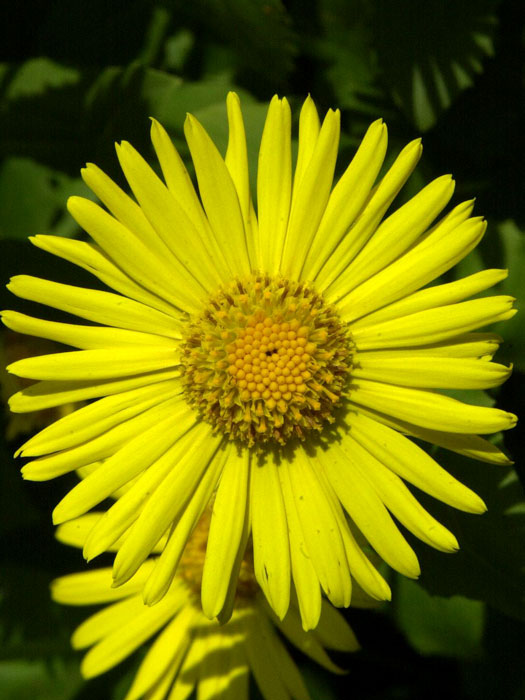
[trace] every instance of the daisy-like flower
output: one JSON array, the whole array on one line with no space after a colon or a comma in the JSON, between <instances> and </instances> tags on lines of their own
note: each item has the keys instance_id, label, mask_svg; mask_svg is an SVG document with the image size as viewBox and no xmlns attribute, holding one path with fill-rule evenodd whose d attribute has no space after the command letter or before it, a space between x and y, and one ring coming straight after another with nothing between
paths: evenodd
<instances>
[{"instance_id":1,"label":"daisy-like flower","mask_svg":"<svg viewBox=\"0 0 525 700\"><path fill-rule=\"evenodd\" d=\"M155 566L155 559L147 559L127 583L117 588L112 587L111 569L100 569L62 577L52 582L52 597L60 603L79 606L106 603L106 607L83 622L73 634L72 645L78 649L91 648L83 659L81 670L85 678L95 677L116 665L157 634L140 665L125 700L182 700L190 696L195 687L201 700L242 700L249 697L248 680L251 671L265 700L287 699L309 700L309 695L298 669L277 632L316 662L332 672L341 673L341 669L330 659L325 650L354 651L358 649L357 640L342 616L324 598L319 624L314 631L304 632L295 602L292 603L284 620L280 621L260 593L249 558L243 562L232 617L224 626L203 616L198 597L209 521L205 514L185 549L178 571L162 601L153 607L144 605L141 594L142 587ZM57 537L65 543L81 547L92 523L101 515L90 514L58 528Z\"/></svg>"},{"instance_id":2,"label":"daisy-like flower","mask_svg":"<svg viewBox=\"0 0 525 700\"><path fill-rule=\"evenodd\" d=\"M77 196L69 199L69 210L94 243L44 236L32 238L37 246L89 270L115 291L85 289L27 276L14 277L8 286L14 294L88 319L94 326L51 322L8 311L2 317L11 329L68 344L79 350L20 360L9 366L11 373L41 381L11 397L11 410L22 413L77 400L96 400L39 433L18 450L32 460L23 467L24 478L45 481L81 467L83 478L56 507L53 518L57 524L82 515L124 486L129 486L91 530L83 554L90 560L120 541L113 568L114 586L122 585L136 573L164 534L168 542L144 582L144 602L156 604L169 590L186 541L214 493L215 498L202 581L202 607L209 619L225 614L248 537L252 537L255 576L273 609L282 620L288 609L293 578L305 629L314 628L321 612L321 590L336 607L350 604L352 577L375 599L389 599L389 587L354 540L346 513L380 557L400 573L416 578L420 572L417 557L399 530L394 518L426 543L447 553L458 549L456 538L420 506L405 481L454 507L477 514L486 508L479 497L452 477L413 441L413 437L477 459L505 464L506 456L481 436L513 427L516 417L499 409L467 404L440 393L439 389L483 389L500 385L511 370L490 361L501 338L475 329L512 317L512 297L500 296L468 299L505 278L506 270L486 270L454 282L425 287L469 253L483 237L486 223L472 215L473 201L463 202L442 215L455 190L451 176L437 178L386 219L384 215L421 157L421 141L409 143L378 182L387 146L387 130L381 119L371 124L353 160L333 187L339 135L339 111L329 111L321 125L313 101L308 97L300 113L298 160L292 169L290 108L285 98L271 100L261 142L257 178L257 215L250 193L245 133L238 96L228 95L229 143L224 160L199 122L189 115L185 127L200 197L164 128L152 121L152 140L162 171L162 180L128 143L117 145L117 154L134 200L91 163L83 171L84 180L107 208Z\"/></svg>"}]
</instances>

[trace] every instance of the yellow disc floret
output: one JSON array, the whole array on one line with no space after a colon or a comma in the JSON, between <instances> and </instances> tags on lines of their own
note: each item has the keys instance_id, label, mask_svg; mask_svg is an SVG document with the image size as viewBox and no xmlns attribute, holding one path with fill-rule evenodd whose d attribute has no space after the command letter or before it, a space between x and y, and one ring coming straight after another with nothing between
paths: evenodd
<instances>
[{"instance_id":1,"label":"yellow disc floret","mask_svg":"<svg viewBox=\"0 0 525 700\"><path fill-rule=\"evenodd\" d=\"M210 299L203 314L189 322L183 347L182 360L186 392L189 402L197 408L204 418L230 437L251 445L271 441L283 444L291 437L303 438L306 431L320 429L325 421L331 421L333 408L340 400L346 384L352 356L351 345L348 335L336 312L307 284L255 274L246 280L236 280Z\"/></svg>"}]
</instances>

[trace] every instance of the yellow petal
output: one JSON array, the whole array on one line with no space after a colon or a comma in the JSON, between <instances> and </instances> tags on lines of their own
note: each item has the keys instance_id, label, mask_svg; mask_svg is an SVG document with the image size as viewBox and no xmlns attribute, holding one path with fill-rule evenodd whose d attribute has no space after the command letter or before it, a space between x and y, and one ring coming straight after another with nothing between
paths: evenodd
<instances>
[{"instance_id":1,"label":"yellow petal","mask_svg":"<svg viewBox=\"0 0 525 700\"><path fill-rule=\"evenodd\" d=\"M172 348L146 346L138 348L110 348L64 352L32 357L17 361L7 366L8 371L22 377L44 380L96 380L125 376L135 375L175 366L179 364L178 356Z\"/></svg>"},{"instance_id":2,"label":"yellow petal","mask_svg":"<svg viewBox=\"0 0 525 700\"><path fill-rule=\"evenodd\" d=\"M346 280L346 272L350 263L363 247L376 229L384 214L414 169L421 155L422 150L421 140L417 139L406 146L380 182L374 189L351 229L330 255L318 273L315 280L317 290L322 292L343 273Z\"/></svg>"},{"instance_id":3,"label":"yellow petal","mask_svg":"<svg viewBox=\"0 0 525 700\"><path fill-rule=\"evenodd\" d=\"M454 433L493 433L513 427L518 419L514 415L495 408L466 404L447 396L441 395L435 392L397 386L360 379L353 384L352 400L359 404L420 426L424 428Z\"/></svg>"},{"instance_id":4,"label":"yellow petal","mask_svg":"<svg viewBox=\"0 0 525 700\"><path fill-rule=\"evenodd\" d=\"M12 277L7 287L12 293L24 299L44 304L100 324L133 330L165 335L169 337L180 338L180 325L177 319L142 304L117 294L67 285L25 275Z\"/></svg>"},{"instance_id":5,"label":"yellow petal","mask_svg":"<svg viewBox=\"0 0 525 700\"><path fill-rule=\"evenodd\" d=\"M210 138L200 123L189 114L183 127L195 168L201 199L209 221L233 275L246 276L251 270L242 215L234 184L224 161Z\"/></svg>"},{"instance_id":6,"label":"yellow petal","mask_svg":"<svg viewBox=\"0 0 525 700\"><path fill-rule=\"evenodd\" d=\"M259 464L257 459L252 459L250 483L251 481L250 506L252 520L254 569L257 580L274 610L281 619L285 615L289 605L290 585L290 548L288 536L288 526L278 472L281 468L272 460L273 456L270 452L264 464ZM271 522L271 529L267 526Z\"/></svg>"},{"instance_id":7,"label":"yellow petal","mask_svg":"<svg viewBox=\"0 0 525 700\"><path fill-rule=\"evenodd\" d=\"M294 187L290 215L281 262L280 270L287 278L299 279L306 256L326 208L332 184L339 142L340 116L339 111L334 112L330 110L326 116L309 162L300 179L294 182Z\"/></svg>"},{"instance_id":8,"label":"yellow petal","mask_svg":"<svg viewBox=\"0 0 525 700\"><path fill-rule=\"evenodd\" d=\"M225 162L236 190L246 233L246 242L251 268L257 269L257 259L255 249L255 240L258 235L257 222L250 192L250 183L248 157L245 131L239 98L235 92L229 92L227 96L227 109L229 129L228 147L225 158Z\"/></svg>"},{"instance_id":9,"label":"yellow petal","mask_svg":"<svg viewBox=\"0 0 525 700\"><path fill-rule=\"evenodd\" d=\"M332 191L322 219L307 256L302 274L302 279L313 280L330 254L331 254L347 232L369 196L384 159L387 145L387 131L386 126L381 119L371 124L350 164Z\"/></svg>"},{"instance_id":10,"label":"yellow petal","mask_svg":"<svg viewBox=\"0 0 525 700\"><path fill-rule=\"evenodd\" d=\"M303 535L314 567L322 587L330 601L339 608L350 604L351 585L346 556L338 525L328 501L324 496L323 490L313 467L304 453L298 452L294 456L293 461L287 467L296 508Z\"/></svg>"},{"instance_id":11,"label":"yellow petal","mask_svg":"<svg viewBox=\"0 0 525 700\"><path fill-rule=\"evenodd\" d=\"M480 241L486 228L486 222L479 219L469 219L455 229L447 236L436 242L430 250L421 244L416 246L356 288L338 303L338 308L345 321L349 322L411 293L441 275L455 265L473 249Z\"/></svg>"},{"instance_id":12,"label":"yellow petal","mask_svg":"<svg viewBox=\"0 0 525 700\"><path fill-rule=\"evenodd\" d=\"M329 300L336 301L363 282L368 279L391 263L409 248L427 228L449 201L454 191L454 182L450 176L442 176L432 182L382 222L368 242L339 278L335 280L326 291Z\"/></svg>"},{"instance_id":13,"label":"yellow petal","mask_svg":"<svg viewBox=\"0 0 525 700\"><path fill-rule=\"evenodd\" d=\"M354 329L397 318L425 310L459 302L491 287L506 278L508 274L507 270L494 270L485 270L456 281L440 285L433 286L416 292L383 307L357 320L352 321L352 328Z\"/></svg>"},{"instance_id":14,"label":"yellow petal","mask_svg":"<svg viewBox=\"0 0 525 700\"><path fill-rule=\"evenodd\" d=\"M140 387L177 379L180 375L180 369L175 369L148 373L116 380L102 380L94 382L80 380L75 382L58 380L38 382L12 396L9 401L10 411L17 413L21 413L40 410L61 405L120 393Z\"/></svg>"},{"instance_id":15,"label":"yellow petal","mask_svg":"<svg viewBox=\"0 0 525 700\"><path fill-rule=\"evenodd\" d=\"M101 327L54 322L36 318L14 311L2 311L1 315L2 321L7 327L16 332L48 339L60 343L82 349L94 349L142 346L154 346L170 348L175 351L180 344L175 339L153 334L116 328Z\"/></svg>"},{"instance_id":16,"label":"yellow petal","mask_svg":"<svg viewBox=\"0 0 525 700\"><path fill-rule=\"evenodd\" d=\"M459 548L456 538L427 512L422 507L399 478L389 470L348 433L343 437L342 448L346 454L351 453L359 463L362 472L369 484L378 494L381 500L389 510L403 525L420 539L436 549L447 552L455 551Z\"/></svg>"},{"instance_id":17,"label":"yellow petal","mask_svg":"<svg viewBox=\"0 0 525 700\"><path fill-rule=\"evenodd\" d=\"M53 520L55 525L84 513L99 503L150 465L157 459L183 434L194 419L184 406L176 408L176 404L166 400L159 409L152 409L133 421L128 421L127 430L134 428L133 437L125 440L122 447L105 461L103 469L97 469L78 484L63 498L53 511Z\"/></svg>"},{"instance_id":18,"label":"yellow petal","mask_svg":"<svg viewBox=\"0 0 525 700\"><path fill-rule=\"evenodd\" d=\"M212 430L208 424L202 423L196 425L192 435L193 441L190 445L186 440L186 450L180 457L176 465L149 498L140 515L133 525L124 543L115 558L114 571L115 585L119 585L129 579L150 553L158 540L167 529L180 515L187 501L191 497L220 444L222 438L211 434Z\"/></svg>"},{"instance_id":19,"label":"yellow petal","mask_svg":"<svg viewBox=\"0 0 525 700\"><path fill-rule=\"evenodd\" d=\"M146 243L140 240L119 222L97 205L89 200L74 196L68 200L68 210L77 222L113 260L118 261L119 267L136 282L152 292L166 299L182 310L192 313L199 310L201 301L206 295L205 291L175 258L166 249L163 256L148 249Z\"/></svg>"},{"instance_id":20,"label":"yellow petal","mask_svg":"<svg viewBox=\"0 0 525 700\"><path fill-rule=\"evenodd\" d=\"M279 469L279 474L286 513L290 546L291 568L304 630L314 629L318 622L321 610L321 593L318 576L313 564L301 526L288 469Z\"/></svg>"},{"instance_id":21,"label":"yellow petal","mask_svg":"<svg viewBox=\"0 0 525 700\"><path fill-rule=\"evenodd\" d=\"M291 114L289 104L284 97L281 101L275 95L270 103L262 137L259 155L257 178L257 190L259 237L256 247L258 267L272 275L276 274L279 270L290 210L292 181L291 148Z\"/></svg>"},{"instance_id":22,"label":"yellow petal","mask_svg":"<svg viewBox=\"0 0 525 700\"><path fill-rule=\"evenodd\" d=\"M218 450L205 471L194 493L187 502L181 515L173 524L169 532L166 544L156 562L155 568L144 586L143 597L145 604L154 605L165 595L175 575L178 564L187 542L209 503L218 481L230 451L228 447L223 450Z\"/></svg>"},{"instance_id":23,"label":"yellow petal","mask_svg":"<svg viewBox=\"0 0 525 700\"><path fill-rule=\"evenodd\" d=\"M152 118L151 131L151 137L168 189L190 220L201 241L204 245L217 271L222 279L227 279L229 270L220 246L217 241L210 226L189 175L180 156L174 146L169 136L159 122Z\"/></svg>"},{"instance_id":24,"label":"yellow petal","mask_svg":"<svg viewBox=\"0 0 525 700\"><path fill-rule=\"evenodd\" d=\"M139 414L144 410L171 396L175 396L181 393L182 389L179 380L173 380L141 387L104 398L80 408L49 425L25 443L19 448L18 453L26 457L47 454L70 448L86 442L106 432L117 425Z\"/></svg>"},{"instance_id":25,"label":"yellow petal","mask_svg":"<svg viewBox=\"0 0 525 700\"><path fill-rule=\"evenodd\" d=\"M512 307L514 298L505 296L482 298L430 309L394 319L352 329L352 337L359 350L367 350L424 345L441 342L451 339L456 335L466 333L486 325L511 318L517 312Z\"/></svg>"},{"instance_id":26,"label":"yellow petal","mask_svg":"<svg viewBox=\"0 0 525 700\"><path fill-rule=\"evenodd\" d=\"M29 238L31 242L37 247L75 264L91 273L108 286L123 295L182 321L182 313L165 300L143 288L125 274L93 243L70 239L58 236L38 235Z\"/></svg>"},{"instance_id":27,"label":"yellow petal","mask_svg":"<svg viewBox=\"0 0 525 700\"><path fill-rule=\"evenodd\" d=\"M201 595L202 606L204 614L211 619L217 616L224 606L233 569L242 540L245 524L245 517L249 499L249 477L250 467L248 450L244 450L240 454L231 450L223 469L214 502L206 550L206 555L202 574Z\"/></svg>"},{"instance_id":28,"label":"yellow petal","mask_svg":"<svg viewBox=\"0 0 525 700\"><path fill-rule=\"evenodd\" d=\"M320 454L319 458L334 489L345 509L380 557L398 571L412 578L418 578L420 571L416 556L392 520L379 496L364 476L360 464L354 455L333 445L328 454Z\"/></svg>"},{"instance_id":29,"label":"yellow petal","mask_svg":"<svg viewBox=\"0 0 525 700\"><path fill-rule=\"evenodd\" d=\"M401 351L381 351L357 353L351 373L353 377L418 388L435 388L484 389L498 386L506 380L511 372L511 368L484 360L425 355Z\"/></svg>"}]
</instances>

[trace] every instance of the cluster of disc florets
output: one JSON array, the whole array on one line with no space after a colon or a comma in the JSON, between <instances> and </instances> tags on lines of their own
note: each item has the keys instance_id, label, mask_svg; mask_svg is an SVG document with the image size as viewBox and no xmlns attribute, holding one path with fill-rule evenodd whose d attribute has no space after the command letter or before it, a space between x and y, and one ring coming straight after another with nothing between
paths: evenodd
<instances>
[{"instance_id":1,"label":"cluster of disc florets","mask_svg":"<svg viewBox=\"0 0 525 700\"><path fill-rule=\"evenodd\" d=\"M330 306L307 284L255 273L246 280L236 280L213 296L200 316L190 320L186 330L181 357L187 398L206 420L231 438L250 445L272 441L283 444L291 437L303 438L306 432L320 429L326 421L331 422L334 407L341 399L348 377L352 354L349 337L334 308Z\"/></svg>"}]
</instances>

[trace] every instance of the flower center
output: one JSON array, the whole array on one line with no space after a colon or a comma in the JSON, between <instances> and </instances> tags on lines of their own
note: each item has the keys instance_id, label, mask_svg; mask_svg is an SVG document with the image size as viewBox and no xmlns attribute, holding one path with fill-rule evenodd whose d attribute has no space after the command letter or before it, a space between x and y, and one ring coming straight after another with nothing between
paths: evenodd
<instances>
[{"instance_id":1,"label":"flower center","mask_svg":"<svg viewBox=\"0 0 525 700\"><path fill-rule=\"evenodd\" d=\"M330 307L308 284L255 274L244 280L237 280L211 297L203 313L189 322L185 335L181 360L187 399L206 420L230 438L252 445L273 441L283 445L291 436L303 439L308 431L321 429L325 422L332 422L333 407L341 400L351 365L352 352L350 339L334 308Z\"/></svg>"}]
</instances>

